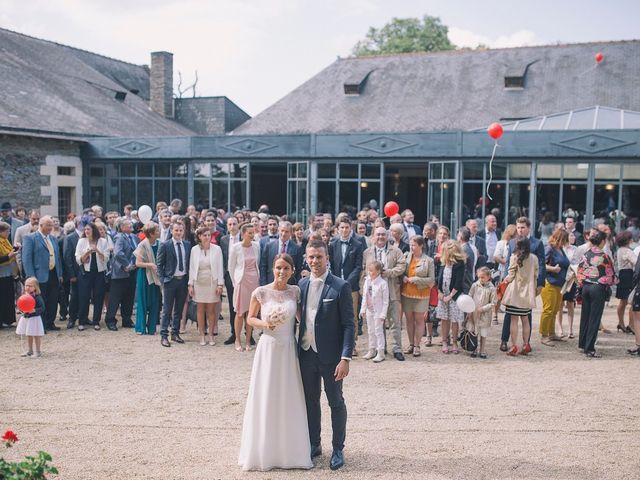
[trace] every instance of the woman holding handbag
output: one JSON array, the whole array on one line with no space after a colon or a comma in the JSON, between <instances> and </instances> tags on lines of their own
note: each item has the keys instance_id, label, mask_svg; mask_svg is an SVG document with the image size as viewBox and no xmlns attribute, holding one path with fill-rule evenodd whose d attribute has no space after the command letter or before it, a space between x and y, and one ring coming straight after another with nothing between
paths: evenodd
<instances>
[{"instance_id":1,"label":"woman holding handbag","mask_svg":"<svg viewBox=\"0 0 640 480\"><path fill-rule=\"evenodd\" d=\"M507 351L507 355L514 356L519 353L517 345L518 328L518 322L522 323L522 331L523 345L520 354L526 355L532 350L529 344L530 328L528 317L535 305L538 270L538 258L530 252L530 240L525 237L519 237L516 242L516 247L510 259L508 273L505 279L507 286L502 300L506 310L511 316L510 334L512 347Z\"/></svg>"},{"instance_id":2,"label":"woman holding handbag","mask_svg":"<svg viewBox=\"0 0 640 480\"><path fill-rule=\"evenodd\" d=\"M411 354L415 357L420 356L420 343L424 332L429 304L430 290L434 283L435 277L433 260L423 253L424 239L419 236L413 236L410 240L410 249L406 254L406 265L401 292L402 310L405 314L409 344L406 354ZM430 344L432 340L432 323L427 324L427 343Z\"/></svg>"}]
</instances>

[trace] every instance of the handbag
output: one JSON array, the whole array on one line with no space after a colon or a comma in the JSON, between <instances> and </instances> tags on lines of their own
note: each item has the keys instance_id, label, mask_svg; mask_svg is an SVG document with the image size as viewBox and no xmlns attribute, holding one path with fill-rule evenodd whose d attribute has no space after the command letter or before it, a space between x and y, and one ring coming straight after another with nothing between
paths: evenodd
<instances>
[{"instance_id":1,"label":"handbag","mask_svg":"<svg viewBox=\"0 0 640 480\"><path fill-rule=\"evenodd\" d=\"M497 298L501 301L504 296L505 293L508 285L508 281L507 283L505 279L503 281L499 283L496 290L496 294Z\"/></svg>"},{"instance_id":2,"label":"handbag","mask_svg":"<svg viewBox=\"0 0 640 480\"><path fill-rule=\"evenodd\" d=\"M197 306L196 302L192 299L191 298L188 302L187 311L187 320L191 320L193 322L197 322Z\"/></svg>"},{"instance_id":3,"label":"handbag","mask_svg":"<svg viewBox=\"0 0 640 480\"><path fill-rule=\"evenodd\" d=\"M458 341L463 350L470 352L476 351L478 344L478 335L470 331L465 328L459 333Z\"/></svg>"},{"instance_id":4,"label":"handbag","mask_svg":"<svg viewBox=\"0 0 640 480\"><path fill-rule=\"evenodd\" d=\"M429 301L429 305L433 307L437 307L438 303L438 290L437 286L433 285L435 286L431 287Z\"/></svg>"}]
</instances>

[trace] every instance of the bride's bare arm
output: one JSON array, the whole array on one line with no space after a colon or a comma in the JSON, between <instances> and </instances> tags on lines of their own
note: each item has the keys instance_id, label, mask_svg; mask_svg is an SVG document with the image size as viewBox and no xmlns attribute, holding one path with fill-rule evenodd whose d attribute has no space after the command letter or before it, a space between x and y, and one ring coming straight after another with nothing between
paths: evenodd
<instances>
[{"instance_id":1,"label":"bride's bare arm","mask_svg":"<svg viewBox=\"0 0 640 480\"><path fill-rule=\"evenodd\" d=\"M247 316L247 323L251 326L255 328L264 329L269 329L273 330L274 326L269 324L265 321L258 318L257 317L260 311L260 304L256 298L252 296L250 303L249 310Z\"/></svg>"}]
</instances>

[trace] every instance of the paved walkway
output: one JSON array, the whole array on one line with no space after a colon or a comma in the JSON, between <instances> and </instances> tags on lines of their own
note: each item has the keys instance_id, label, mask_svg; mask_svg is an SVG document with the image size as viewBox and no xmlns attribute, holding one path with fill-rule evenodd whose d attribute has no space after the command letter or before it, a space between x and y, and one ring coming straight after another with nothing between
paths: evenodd
<instances>
[{"instance_id":1,"label":"paved walkway","mask_svg":"<svg viewBox=\"0 0 640 480\"><path fill-rule=\"evenodd\" d=\"M577 339L553 348L540 346L536 329L532 342L535 352L528 358L509 358L498 351L499 326L492 328L488 360L441 354L437 348L424 349L422 357L401 363L390 358L379 365L356 358L344 387L349 413L345 468L338 474L345 479L437 479L454 478L477 479L639 479L640 417L638 403L640 359L623 353L633 344L633 336L615 333L598 337L603 359L586 359L576 351ZM1 429L13 428L21 439L15 448L3 453L9 459L43 450L51 453L63 479L90 479L337 478L329 469L330 431L328 408L323 400L323 446L325 453L311 472L241 473L236 464L241 424L253 353L239 353L220 344L228 332L228 323L223 322L218 346L199 347L193 326L185 336L187 344L161 349L158 337L137 336L131 331L61 331L45 336L42 359L19 358L20 340L10 330L0 330L0 349L4 356L3 380L0 392ZM615 328L615 308L606 308L605 326Z\"/></svg>"}]
</instances>

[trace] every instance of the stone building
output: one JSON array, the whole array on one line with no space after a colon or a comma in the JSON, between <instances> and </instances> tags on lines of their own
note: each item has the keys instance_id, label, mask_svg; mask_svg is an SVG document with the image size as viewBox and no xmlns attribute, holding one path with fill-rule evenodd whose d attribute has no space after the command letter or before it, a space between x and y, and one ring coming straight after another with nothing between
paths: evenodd
<instances>
[{"instance_id":1,"label":"stone building","mask_svg":"<svg viewBox=\"0 0 640 480\"><path fill-rule=\"evenodd\" d=\"M45 213L65 216L67 212L79 210L93 199L111 195L108 190L90 193L83 190L82 180L88 173L81 157L81 148L90 138L134 136L139 138L152 137L189 137L199 134L225 134L250 117L226 97L173 99L173 57L168 51L151 53L151 67L132 64L75 48L31 37L0 28L0 170L2 174L0 200L29 208L38 207Z\"/></svg>"}]
</instances>

